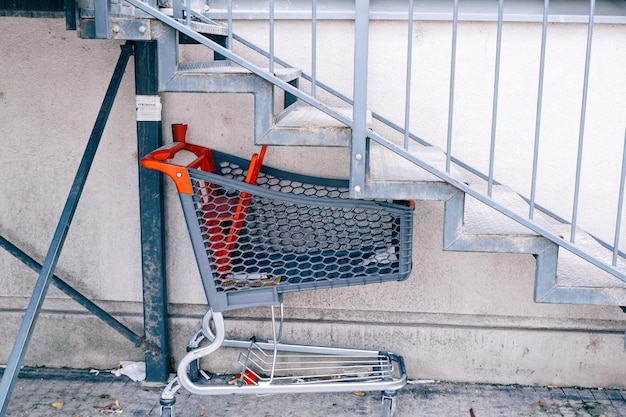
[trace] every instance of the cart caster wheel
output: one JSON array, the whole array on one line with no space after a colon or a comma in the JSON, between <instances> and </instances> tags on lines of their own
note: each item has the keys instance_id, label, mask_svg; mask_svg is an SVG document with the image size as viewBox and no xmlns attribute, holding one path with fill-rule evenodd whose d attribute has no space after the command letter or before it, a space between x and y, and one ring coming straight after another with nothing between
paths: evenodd
<instances>
[{"instance_id":1,"label":"cart caster wheel","mask_svg":"<svg viewBox=\"0 0 626 417\"><path fill-rule=\"evenodd\" d=\"M392 396L386 393L384 394L383 395L382 402L382 406L381 417L392 417L393 413L394 413L396 404L395 403L396 400L395 393Z\"/></svg>"},{"instance_id":2,"label":"cart caster wheel","mask_svg":"<svg viewBox=\"0 0 626 417\"><path fill-rule=\"evenodd\" d=\"M161 398L160 402L161 408L161 417L174 417L174 412L173 407L176 402L176 398L165 399Z\"/></svg>"},{"instance_id":3,"label":"cart caster wheel","mask_svg":"<svg viewBox=\"0 0 626 417\"><path fill-rule=\"evenodd\" d=\"M189 365L189 369L188 374L189 378L192 382L196 382L200 379L199 368L199 361L197 360L193 360Z\"/></svg>"}]
</instances>

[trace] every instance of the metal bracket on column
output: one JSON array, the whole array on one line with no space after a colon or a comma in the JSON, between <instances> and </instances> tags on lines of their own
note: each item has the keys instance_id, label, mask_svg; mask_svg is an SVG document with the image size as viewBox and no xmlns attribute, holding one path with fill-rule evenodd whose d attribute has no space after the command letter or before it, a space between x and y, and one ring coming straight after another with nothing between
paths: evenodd
<instances>
[{"instance_id":1,"label":"metal bracket on column","mask_svg":"<svg viewBox=\"0 0 626 417\"><path fill-rule=\"evenodd\" d=\"M45 297L50 284L77 206L104 130L128 62L133 52L132 44L127 43L122 46L122 50L106 93L73 183L35 286L0 384L0 417L5 415L8 402L27 349Z\"/></svg>"}]
</instances>

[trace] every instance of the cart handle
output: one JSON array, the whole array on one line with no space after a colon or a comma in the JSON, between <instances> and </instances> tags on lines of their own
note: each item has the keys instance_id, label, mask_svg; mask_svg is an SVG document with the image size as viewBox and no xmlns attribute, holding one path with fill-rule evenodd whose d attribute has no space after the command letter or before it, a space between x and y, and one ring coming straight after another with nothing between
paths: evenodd
<instances>
[{"instance_id":1,"label":"cart handle","mask_svg":"<svg viewBox=\"0 0 626 417\"><path fill-rule=\"evenodd\" d=\"M185 143L184 139L163 146L151 152L141 159L141 165L145 168L159 171L169 176L174 182L179 193L192 194L193 192L187 169L185 168L195 168L210 172L215 172L215 168L211 150L202 146L189 144ZM194 153L197 157L194 161L184 166L165 161L174 158L177 153L182 150L186 150Z\"/></svg>"}]
</instances>

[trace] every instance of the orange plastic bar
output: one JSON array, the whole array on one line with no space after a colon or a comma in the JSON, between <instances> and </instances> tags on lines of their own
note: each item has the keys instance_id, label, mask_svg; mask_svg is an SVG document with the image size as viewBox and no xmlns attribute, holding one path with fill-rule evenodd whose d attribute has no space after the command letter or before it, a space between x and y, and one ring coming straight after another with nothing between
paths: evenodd
<instances>
[{"instance_id":1,"label":"orange plastic bar","mask_svg":"<svg viewBox=\"0 0 626 417\"><path fill-rule=\"evenodd\" d=\"M210 149L196 145L187 144L183 142L175 142L163 146L153 151L141 159L141 165L146 168L159 171L170 177L174 182L179 193L192 194L193 192L188 173L186 168L188 167L201 169L210 172L214 172L214 164L211 151ZM186 166L176 164L165 161L171 159L181 150L186 150L195 154L197 158Z\"/></svg>"}]
</instances>

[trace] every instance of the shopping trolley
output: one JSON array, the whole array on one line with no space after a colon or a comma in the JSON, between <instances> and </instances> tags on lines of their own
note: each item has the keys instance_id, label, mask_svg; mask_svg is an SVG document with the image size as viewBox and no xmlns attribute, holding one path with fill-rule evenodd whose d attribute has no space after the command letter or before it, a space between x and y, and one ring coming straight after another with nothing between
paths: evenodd
<instances>
[{"instance_id":1,"label":"shopping trolley","mask_svg":"<svg viewBox=\"0 0 626 417\"><path fill-rule=\"evenodd\" d=\"M248 160L185 142L186 125L172 125L175 141L150 153L140 161L144 167L160 171L172 178L177 188L209 307L199 331L194 334L177 368L177 376L167 385L161 397L162 417L172 417L176 392L182 387L193 394L204 395L382 391L382 416L390 416L395 406L395 392L406 384L406 374L402 356L388 352L289 344L281 342L283 323L283 293L395 281L406 279L411 271L412 233L412 207L407 202L368 201L349 199L347 181L306 176L267 167L262 164L266 148ZM259 306L271 306L271 340L226 340L223 312ZM199 360L221 348L234 348L239 351L237 359L241 372L223 385L207 384L199 380ZM175 155L182 151L191 152L194 161L184 164L174 163ZM280 318L276 318L275 305L280 307Z\"/></svg>"}]
</instances>

